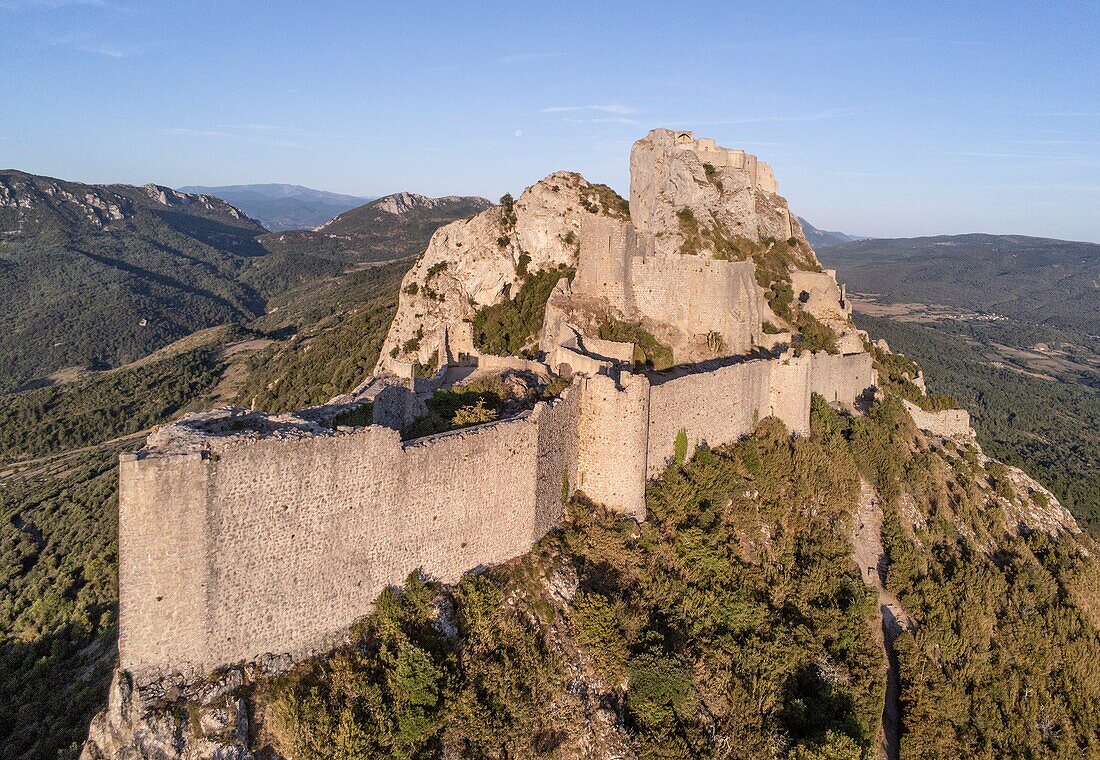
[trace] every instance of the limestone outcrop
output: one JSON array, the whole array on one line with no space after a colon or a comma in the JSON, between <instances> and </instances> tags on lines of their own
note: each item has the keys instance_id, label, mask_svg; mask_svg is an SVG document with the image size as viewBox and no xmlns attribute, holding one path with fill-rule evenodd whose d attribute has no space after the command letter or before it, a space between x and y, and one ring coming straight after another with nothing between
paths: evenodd
<instances>
[{"instance_id":1,"label":"limestone outcrop","mask_svg":"<svg viewBox=\"0 0 1100 760\"><path fill-rule=\"evenodd\" d=\"M577 239L583 217L623 215L621 200L609 188L593 185L574 172L556 172L526 189L514 203L495 206L466 220L455 222L436 231L422 257L403 279L398 310L383 347L377 371L393 370L399 362L431 362L440 345L444 328L466 321L480 308L500 302L516 292L525 273L576 265Z\"/></svg>"},{"instance_id":2,"label":"limestone outcrop","mask_svg":"<svg viewBox=\"0 0 1100 760\"><path fill-rule=\"evenodd\" d=\"M765 239L785 240L795 238L805 263L817 267L818 263L795 215L791 214L785 199L778 195L778 188L771 167L745 151L724 148L705 138L695 139L693 132L656 129L634 144L630 158L631 186L631 219L637 231L656 235L656 252L666 254L679 253L686 237L683 223L686 209L700 229L712 229L728 238L743 238L749 241Z\"/></svg>"}]
</instances>

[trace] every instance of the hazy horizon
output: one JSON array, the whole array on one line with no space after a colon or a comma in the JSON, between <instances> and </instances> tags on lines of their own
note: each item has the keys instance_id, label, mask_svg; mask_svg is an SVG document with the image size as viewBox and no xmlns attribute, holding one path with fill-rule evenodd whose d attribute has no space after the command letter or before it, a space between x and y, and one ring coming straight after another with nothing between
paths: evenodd
<instances>
[{"instance_id":1,"label":"hazy horizon","mask_svg":"<svg viewBox=\"0 0 1100 760\"><path fill-rule=\"evenodd\" d=\"M404 190L432 196L517 194L552 171L567 168L626 193L630 144L654 127L687 128L768 160L793 210L820 228L879 238L981 232L1100 242L1100 77L1099 8L1089 6L1033 8L1025 3L977 3L965 8L876 7L837 13L803 2L762 9L702 2L680 12L661 5L518 7L330 3L323 8L284 7L276 14L260 3L131 3L121 0L0 0L0 38L9 52L10 82L0 123L0 165L81 182L211 186L283 182L348 195L375 197Z\"/></svg>"}]
</instances>

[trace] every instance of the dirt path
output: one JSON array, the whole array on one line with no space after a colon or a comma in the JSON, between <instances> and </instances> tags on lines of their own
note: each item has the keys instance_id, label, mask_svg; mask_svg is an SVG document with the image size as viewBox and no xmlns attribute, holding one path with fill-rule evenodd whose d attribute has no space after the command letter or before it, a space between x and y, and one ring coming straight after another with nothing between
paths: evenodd
<instances>
[{"instance_id":1,"label":"dirt path","mask_svg":"<svg viewBox=\"0 0 1100 760\"><path fill-rule=\"evenodd\" d=\"M894 642L898 635L915 627L913 621L904 610L897 599L883 587L887 564L881 538L882 511L878 494L870 483L861 479L859 504L853 528L853 558L866 585L878 591L880 638L883 648L887 681L887 687L883 711L882 733L879 738L878 756L887 760L898 760L900 751L900 679Z\"/></svg>"}]
</instances>

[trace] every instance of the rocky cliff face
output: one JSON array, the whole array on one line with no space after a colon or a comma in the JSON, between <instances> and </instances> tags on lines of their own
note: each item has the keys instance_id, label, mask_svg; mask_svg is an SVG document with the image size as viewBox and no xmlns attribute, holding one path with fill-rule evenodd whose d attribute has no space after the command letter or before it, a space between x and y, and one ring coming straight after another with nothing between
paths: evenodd
<instances>
[{"instance_id":1,"label":"rocky cliff face","mask_svg":"<svg viewBox=\"0 0 1100 760\"><path fill-rule=\"evenodd\" d=\"M655 233L657 253L678 254L685 239L683 220L687 209L699 228L729 238L743 238L749 241L797 239L805 264L814 266L818 263L795 215L791 214L785 199L779 195L771 167L750 154L717 146L710 140L695 140L692 134L656 129L634 144L630 158L631 190L631 218L636 230Z\"/></svg>"},{"instance_id":2,"label":"rocky cliff face","mask_svg":"<svg viewBox=\"0 0 1100 760\"><path fill-rule=\"evenodd\" d=\"M624 215L626 205L608 188L591 184L577 173L556 172L528 188L510 205L496 205L468 219L449 224L435 233L422 257L404 278L398 310L383 348L378 370L390 369L398 361L429 361L438 346L438 336L442 328L470 318L479 309L504 300L516 291L525 273L575 265L577 258L577 236L583 215Z\"/></svg>"}]
</instances>

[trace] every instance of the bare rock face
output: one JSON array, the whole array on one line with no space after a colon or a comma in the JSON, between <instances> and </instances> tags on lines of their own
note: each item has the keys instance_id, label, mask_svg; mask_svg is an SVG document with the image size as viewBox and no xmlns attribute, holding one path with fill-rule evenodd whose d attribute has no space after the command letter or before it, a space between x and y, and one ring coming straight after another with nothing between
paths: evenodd
<instances>
[{"instance_id":1,"label":"bare rock face","mask_svg":"<svg viewBox=\"0 0 1100 760\"><path fill-rule=\"evenodd\" d=\"M778 195L776 182L770 166L744 151L724 148L705 138L696 140L691 132L656 129L634 144L630 158L630 202L631 220L638 231L656 234L656 253L677 254L685 237L681 231L681 217L687 208L701 228L718 228L726 237L742 237L752 241L770 238L777 240L797 239L806 253L806 263L816 267L818 263L795 215L790 212L786 200Z\"/></svg>"},{"instance_id":2,"label":"bare rock face","mask_svg":"<svg viewBox=\"0 0 1100 760\"><path fill-rule=\"evenodd\" d=\"M581 218L590 214L612 214L623 210L606 208L616 198L607 188L592 185L577 173L556 172L526 189L511 206L497 205L469 219L455 222L437 230L422 257L403 279L398 310L383 347L376 371L391 369L396 362L429 361L439 346L441 329L469 319L479 309L508 298L517 292L524 273L577 264L577 239Z\"/></svg>"},{"instance_id":3,"label":"bare rock face","mask_svg":"<svg viewBox=\"0 0 1100 760\"><path fill-rule=\"evenodd\" d=\"M133 687L128 676L116 670L111 683L107 708L93 719L80 758L85 760L251 760L254 756L248 749L248 712L244 700L231 693L242 684L238 671L233 671L228 678L210 686L203 695L188 695L187 708L181 709L162 697L152 704Z\"/></svg>"}]
</instances>

